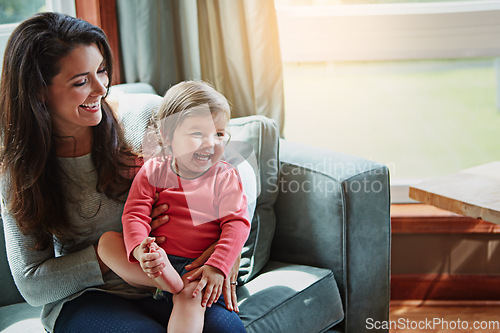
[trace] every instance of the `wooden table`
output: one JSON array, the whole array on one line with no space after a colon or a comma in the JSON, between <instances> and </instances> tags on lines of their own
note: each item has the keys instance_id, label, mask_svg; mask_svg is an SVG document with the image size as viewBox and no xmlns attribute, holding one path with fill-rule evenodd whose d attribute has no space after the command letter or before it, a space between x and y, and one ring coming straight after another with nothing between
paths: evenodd
<instances>
[{"instance_id":1,"label":"wooden table","mask_svg":"<svg viewBox=\"0 0 500 333\"><path fill-rule=\"evenodd\" d=\"M493 162L464 170L454 174L429 180L410 187L409 194L410 198L443 209L459 214L495 223L500 225L500 162Z\"/></svg>"}]
</instances>

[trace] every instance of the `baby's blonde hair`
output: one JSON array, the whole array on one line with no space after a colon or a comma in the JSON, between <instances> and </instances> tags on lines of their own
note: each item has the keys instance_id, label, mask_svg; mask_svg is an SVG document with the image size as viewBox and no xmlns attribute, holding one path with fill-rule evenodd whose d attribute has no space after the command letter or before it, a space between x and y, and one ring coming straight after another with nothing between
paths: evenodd
<instances>
[{"instance_id":1,"label":"baby's blonde hair","mask_svg":"<svg viewBox=\"0 0 500 333\"><path fill-rule=\"evenodd\" d=\"M229 103L226 98L209 84L202 81L183 81L171 87L166 93L155 118L155 123L159 125L159 130L162 137L168 141L172 140L174 131L183 120L192 115L199 114L200 106L207 106L213 117L223 116L226 123L229 121L231 109Z\"/></svg>"}]
</instances>

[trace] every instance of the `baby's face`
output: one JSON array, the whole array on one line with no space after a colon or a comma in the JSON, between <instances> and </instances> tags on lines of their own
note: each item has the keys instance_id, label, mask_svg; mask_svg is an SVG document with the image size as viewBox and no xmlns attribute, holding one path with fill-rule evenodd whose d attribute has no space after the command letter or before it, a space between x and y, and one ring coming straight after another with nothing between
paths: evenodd
<instances>
[{"instance_id":1,"label":"baby's face","mask_svg":"<svg viewBox=\"0 0 500 333\"><path fill-rule=\"evenodd\" d=\"M175 129L171 143L171 147L178 174L185 178L195 178L201 175L220 159L223 153L228 140L227 123L223 116L213 117L210 112L201 114L190 116L183 120Z\"/></svg>"}]
</instances>

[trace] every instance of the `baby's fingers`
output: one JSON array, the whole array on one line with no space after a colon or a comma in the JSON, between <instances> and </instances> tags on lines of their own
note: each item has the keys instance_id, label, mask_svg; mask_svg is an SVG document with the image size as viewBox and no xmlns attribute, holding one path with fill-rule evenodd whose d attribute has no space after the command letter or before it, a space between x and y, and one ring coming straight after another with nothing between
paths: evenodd
<instances>
[{"instance_id":1,"label":"baby's fingers","mask_svg":"<svg viewBox=\"0 0 500 333\"><path fill-rule=\"evenodd\" d=\"M207 307L211 307L220 297L222 290L221 292L221 288L216 286L216 287L213 288L211 295L207 303Z\"/></svg>"},{"instance_id":2,"label":"baby's fingers","mask_svg":"<svg viewBox=\"0 0 500 333\"><path fill-rule=\"evenodd\" d=\"M162 271L163 269L166 265L163 263L150 267L142 267L144 272L151 278L155 278L161 275L162 275Z\"/></svg>"},{"instance_id":3,"label":"baby's fingers","mask_svg":"<svg viewBox=\"0 0 500 333\"><path fill-rule=\"evenodd\" d=\"M155 242L155 238L153 237L147 237L141 242L140 246L141 246L145 249L149 249L150 244L154 243Z\"/></svg>"},{"instance_id":4,"label":"baby's fingers","mask_svg":"<svg viewBox=\"0 0 500 333\"><path fill-rule=\"evenodd\" d=\"M160 254L158 253L147 253L143 255L140 262L142 267L145 268L153 268L157 266L162 263L160 259Z\"/></svg>"},{"instance_id":5,"label":"baby's fingers","mask_svg":"<svg viewBox=\"0 0 500 333\"><path fill-rule=\"evenodd\" d=\"M205 291L203 296L202 303L201 302L202 307L206 307L208 303L209 304L211 305L212 304L208 302L213 298L214 286L211 284L207 284L205 288Z\"/></svg>"},{"instance_id":6,"label":"baby's fingers","mask_svg":"<svg viewBox=\"0 0 500 333\"><path fill-rule=\"evenodd\" d=\"M202 269L198 269L196 270L192 270L185 274L186 279L191 282L195 280L199 279L202 277L202 273L203 273Z\"/></svg>"},{"instance_id":7,"label":"baby's fingers","mask_svg":"<svg viewBox=\"0 0 500 333\"><path fill-rule=\"evenodd\" d=\"M197 285L192 294L193 298L197 296L203 289L207 285L207 281L206 278L202 278Z\"/></svg>"},{"instance_id":8,"label":"baby's fingers","mask_svg":"<svg viewBox=\"0 0 500 333\"><path fill-rule=\"evenodd\" d=\"M159 253L147 253L143 255L143 259L140 264L141 264L141 267L146 274L152 278L158 277L161 273L160 274L161 270L165 267L165 264L160 260L160 256Z\"/></svg>"}]
</instances>

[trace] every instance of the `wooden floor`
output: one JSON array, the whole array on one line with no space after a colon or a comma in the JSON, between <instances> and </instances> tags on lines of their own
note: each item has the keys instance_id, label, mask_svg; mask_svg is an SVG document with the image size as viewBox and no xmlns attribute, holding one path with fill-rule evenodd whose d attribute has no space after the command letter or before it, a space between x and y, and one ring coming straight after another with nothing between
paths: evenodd
<instances>
[{"instance_id":1,"label":"wooden floor","mask_svg":"<svg viewBox=\"0 0 500 333\"><path fill-rule=\"evenodd\" d=\"M389 329L389 333L481 333L487 333L500 332L500 302L476 301L451 302L449 301L391 301Z\"/></svg>"}]
</instances>

